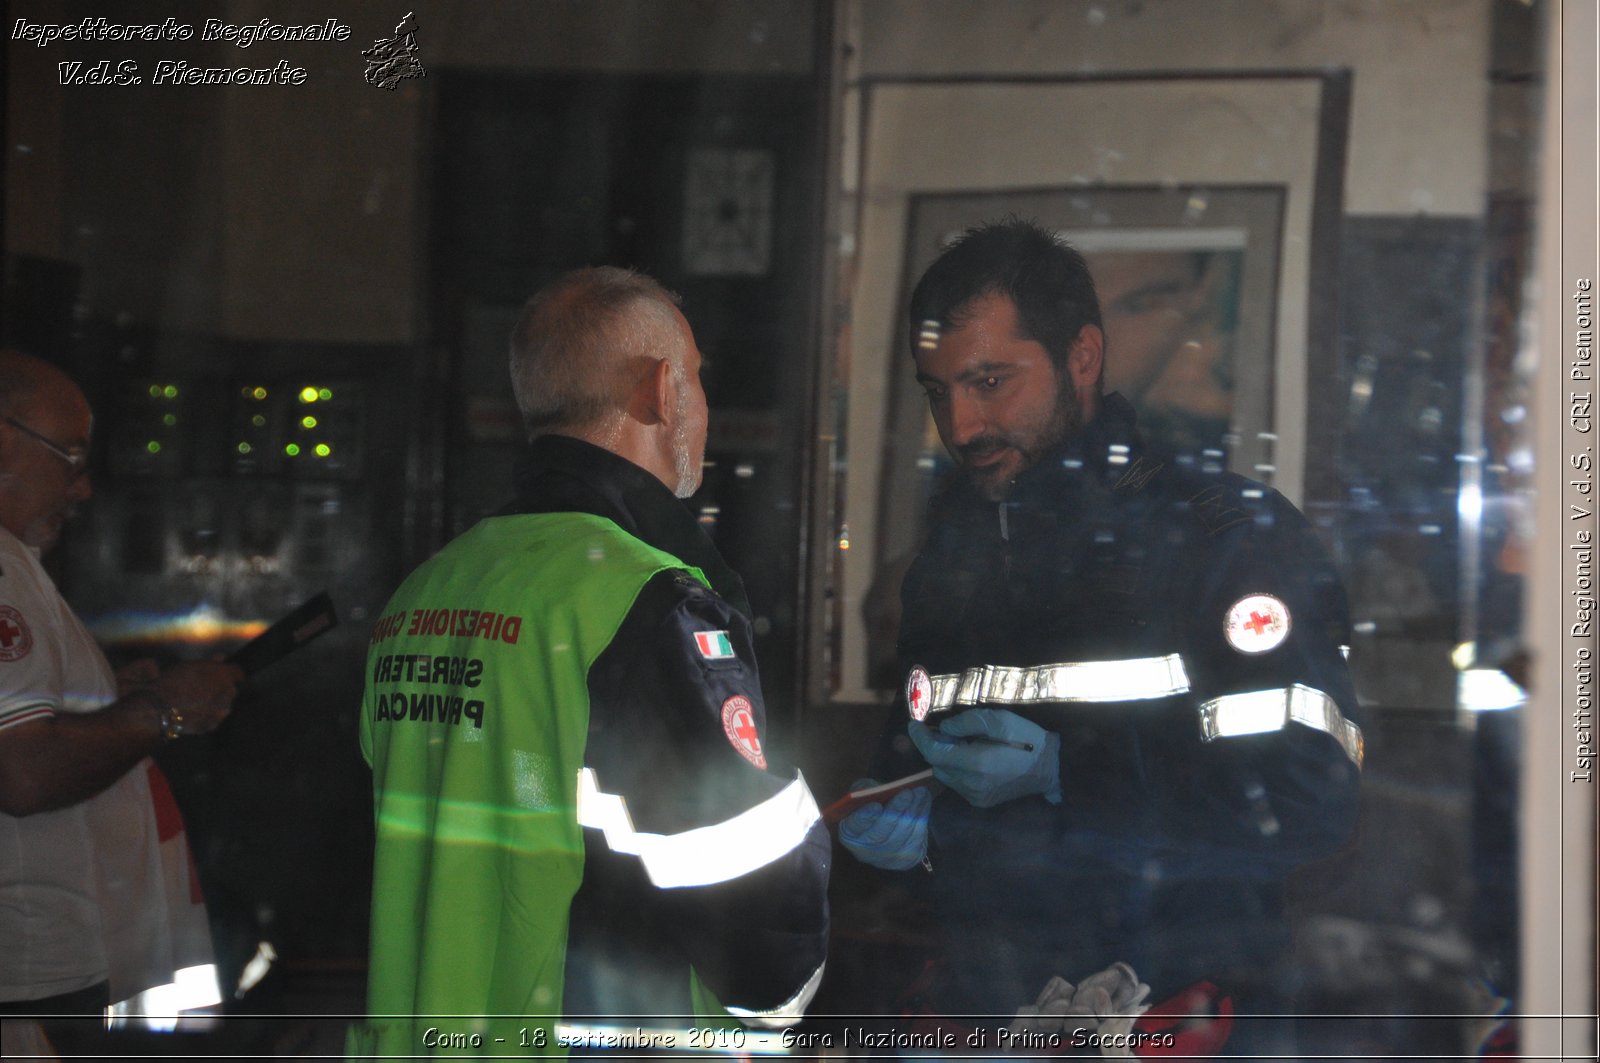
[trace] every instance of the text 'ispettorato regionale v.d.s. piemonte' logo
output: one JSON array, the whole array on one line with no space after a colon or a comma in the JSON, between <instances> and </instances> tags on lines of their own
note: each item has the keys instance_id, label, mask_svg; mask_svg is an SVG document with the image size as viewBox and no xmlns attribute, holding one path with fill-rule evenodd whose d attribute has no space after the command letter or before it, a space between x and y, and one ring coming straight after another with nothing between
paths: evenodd
<instances>
[{"instance_id":1,"label":"text 'ispettorato regionale v.d.s. piemonte' logo","mask_svg":"<svg viewBox=\"0 0 1600 1063\"><path fill-rule=\"evenodd\" d=\"M170 17L151 23L119 23L103 17L87 17L72 23L40 23L19 17L12 26L11 39L38 47L95 45L192 44L226 44L245 50L261 44L349 43L353 35L351 25L334 18L307 24L284 24L265 18L249 23L232 23L213 18L197 24L182 22ZM152 59L117 56L74 58L57 63L57 80L62 86L298 86L308 82L309 70L280 57L262 56L259 51L250 53L250 65L218 66L179 56ZM419 58L415 18L408 12L389 37L378 39L359 53L366 82L392 91L404 79L427 76Z\"/></svg>"}]
</instances>

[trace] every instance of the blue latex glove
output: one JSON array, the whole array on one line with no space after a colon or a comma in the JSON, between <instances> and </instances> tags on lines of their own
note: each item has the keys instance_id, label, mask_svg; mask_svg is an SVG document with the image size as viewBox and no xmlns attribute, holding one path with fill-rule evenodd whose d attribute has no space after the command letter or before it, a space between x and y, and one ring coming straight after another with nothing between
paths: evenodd
<instances>
[{"instance_id":1,"label":"blue latex glove","mask_svg":"<svg viewBox=\"0 0 1600 1063\"><path fill-rule=\"evenodd\" d=\"M933 800L932 787L920 786L896 792L887 804L875 803L860 808L839 823L840 842L861 861L886 870L904 870L915 866L923 860L926 853L929 811ZM873 780L862 780L852 786L853 790L873 785Z\"/></svg>"},{"instance_id":2,"label":"blue latex glove","mask_svg":"<svg viewBox=\"0 0 1600 1063\"><path fill-rule=\"evenodd\" d=\"M972 709L948 719L936 730L914 720L908 727L910 737L939 780L977 807L989 807L1037 793L1052 803L1061 803L1059 736L1008 710Z\"/></svg>"}]
</instances>

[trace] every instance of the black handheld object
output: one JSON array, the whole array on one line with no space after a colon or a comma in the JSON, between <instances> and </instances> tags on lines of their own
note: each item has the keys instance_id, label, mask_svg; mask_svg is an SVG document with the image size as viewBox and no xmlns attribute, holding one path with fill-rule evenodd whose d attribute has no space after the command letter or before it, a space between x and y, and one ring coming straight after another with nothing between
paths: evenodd
<instances>
[{"instance_id":1,"label":"black handheld object","mask_svg":"<svg viewBox=\"0 0 1600 1063\"><path fill-rule=\"evenodd\" d=\"M227 659L228 663L237 664L248 675L253 675L318 637L338 624L338 619L331 600L326 592L321 592L276 622L263 633L237 649Z\"/></svg>"}]
</instances>

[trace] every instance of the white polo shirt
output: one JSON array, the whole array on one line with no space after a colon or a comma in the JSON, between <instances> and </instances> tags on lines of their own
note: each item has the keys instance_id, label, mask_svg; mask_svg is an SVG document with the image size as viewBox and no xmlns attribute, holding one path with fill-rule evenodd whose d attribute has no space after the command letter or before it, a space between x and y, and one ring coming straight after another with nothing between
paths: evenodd
<instances>
[{"instance_id":1,"label":"white polo shirt","mask_svg":"<svg viewBox=\"0 0 1600 1063\"><path fill-rule=\"evenodd\" d=\"M112 1001L171 980L174 960L168 896L146 760L92 799L67 808L20 818L0 813L0 974L0 1001L36 999L81 989L109 979ZM0 730L58 714L94 712L117 699L115 677L103 653L40 565L37 553L0 527Z\"/></svg>"}]
</instances>

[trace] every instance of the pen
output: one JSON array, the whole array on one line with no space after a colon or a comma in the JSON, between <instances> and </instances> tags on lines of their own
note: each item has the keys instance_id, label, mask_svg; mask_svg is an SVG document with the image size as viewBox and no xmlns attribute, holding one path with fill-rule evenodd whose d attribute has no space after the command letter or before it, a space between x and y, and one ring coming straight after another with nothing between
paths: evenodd
<instances>
[{"instance_id":1,"label":"pen","mask_svg":"<svg viewBox=\"0 0 1600 1063\"><path fill-rule=\"evenodd\" d=\"M1009 740L979 735L963 736L957 740L963 743L981 743L1001 746L1032 753L1036 747L1031 743Z\"/></svg>"}]
</instances>

